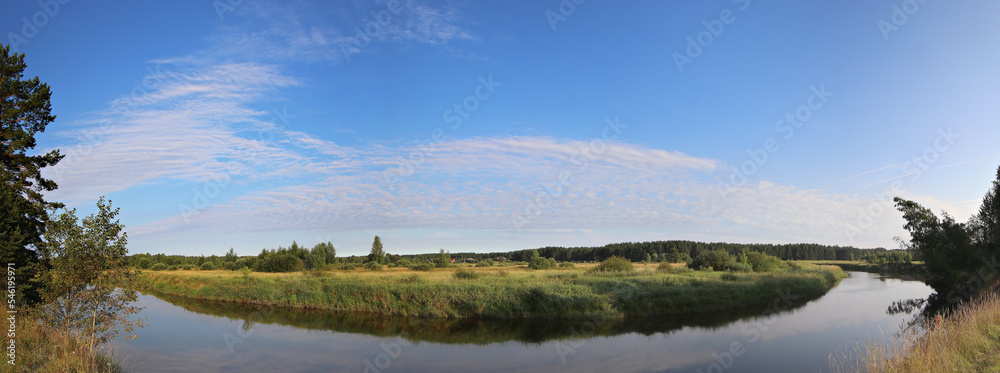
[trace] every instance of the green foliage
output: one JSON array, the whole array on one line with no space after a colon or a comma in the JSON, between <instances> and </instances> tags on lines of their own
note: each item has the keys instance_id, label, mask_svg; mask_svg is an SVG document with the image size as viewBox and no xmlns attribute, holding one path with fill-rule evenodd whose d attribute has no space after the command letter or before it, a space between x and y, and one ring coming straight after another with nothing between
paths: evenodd
<instances>
[{"instance_id":1,"label":"green foliage","mask_svg":"<svg viewBox=\"0 0 1000 373\"><path fill-rule=\"evenodd\" d=\"M195 266L190 264L187 264L180 267L180 268L184 270L191 270L195 269Z\"/></svg>"},{"instance_id":2,"label":"green foliage","mask_svg":"<svg viewBox=\"0 0 1000 373\"><path fill-rule=\"evenodd\" d=\"M413 264L414 263L409 260L405 259L400 259L396 264L397 266L402 267L411 267Z\"/></svg>"},{"instance_id":3,"label":"green foliage","mask_svg":"<svg viewBox=\"0 0 1000 373\"><path fill-rule=\"evenodd\" d=\"M726 271L734 268L737 263L736 259L726 251L718 250L707 250L700 252L688 266L692 268L702 270L706 270L710 269L718 271Z\"/></svg>"},{"instance_id":4,"label":"green foliage","mask_svg":"<svg viewBox=\"0 0 1000 373\"><path fill-rule=\"evenodd\" d=\"M992 270L988 278L982 278L980 274L986 266L1000 254L1000 169L999 167L991 189L987 191L977 215L970 218L968 223L959 223L946 213L940 218L926 208L914 202L897 197L893 200L906 221L904 228L908 230L911 236L907 249L922 258L929 274L926 281L933 288L950 299L957 293L964 299L974 295L974 291L955 291L960 286L964 287L968 284L994 281L998 275ZM890 259L866 257L871 262L881 263Z\"/></svg>"},{"instance_id":5,"label":"green foliage","mask_svg":"<svg viewBox=\"0 0 1000 373\"><path fill-rule=\"evenodd\" d=\"M254 270L260 272L293 272L303 270L303 264L302 260L288 253L280 253L265 255L262 260L258 257Z\"/></svg>"},{"instance_id":6,"label":"green foliage","mask_svg":"<svg viewBox=\"0 0 1000 373\"><path fill-rule=\"evenodd\" d=\"M486 259L479 261L474 265L477 267L492 267L494 264L493 260L489 259Z\"/></svg>"},{"instance_id":7,"label":"green foliage","mask_svg":"<svg viewBox=\"0 0 1000 373\"><path fill-rule=\"evenodd\" d=\"M575 268L575 266L573 263L569 262L562 262L558 264L558 267L563 268Z\"/></svg>"},{"instance_id":8,"label":"green foliage","mask_svg":"<svg viewBox=\"0 0 1000 373\"><path fill-rule=\"evenodd\" d=\"M57 325L66 333L76 331L96 342L103 343L113 339L120 329L127 333L142 325L140 320L129 320L130 316L138 312L140 308L130 305L137 300L137 292L132 288L136 274L127 264L127 235L122 224L116 219L120 210L111 208L111 202L101 197L97 203L98 211L78 221L74 210L65 211L49 223L44 235L45 241L42 251L43 258L51 267L43 274L45 286L42 293L45 304L39 308L40 316L50 325Z\"/></svg>"},{"instance_id":9,"label":"green foliage","mask_svg":"<svg viewBox=\"0 0 1000 373\"><path fill-rule=\"evenodd\" d=\"M550 258L545 258L537 256L533 256L528 263L528 267L532 269L539 270L550 269L556 267L556 261Z\"/></svg>"},{"instance_id":10,"label":"green foliage","mask_svg":"<svg viewBox=\"0 0 1000 373\"><path fill-rule=\"evenodd\" d=\"M450 255L449 253L446 253L444 249L441 249L439 254L435 261L435 267L442 268L449 267L452 265Z\"/></svg>"},{"instance_id":11,"label":"green foliage","mask_svg":"<svg viewBox=\"0 0 1000 373\"><path fill-rule=\"evenodd\" d=\"M364 264L364 268L368 270L377 271L382 271L383 269L383 265L378 262L373 261L369 261Z\"/></svg>"},{"instance_id":12,"label":"green foliage","mask_svg":"<svg viewBox=\"0 0 1000 373\"><path fill-rule=\"evenodd\" d=\"M141 258L138 264L138 268L143 269L148 269L152 266L150 259L146 258Z\"/></svg>"},{"instance_id":13,"label":"green foliage","mask_svg":"<svg viewBox=\"0 0 1000 373\"><path fill-rule=\"evenodd\" d=\"M200 266L200 270L214 270L215 268L214 264L211 262L205 262Z\"/></svg>"},{"instance_id":14,"label":"green foliage","mask_svg":"<svg viewBox=\"0 0 1000 373\"><path fill-rule=\"evenodd\" d=\"M627 259L621 257L613 256L603 261L590 270L593 272L616 273L630 273L635 271L633 264Z\"/></svg>"},{"instance_id":15,"label":"green foliage","mask_svg":"<svg viewBox=\"0 0 1000 373\"><path fill-rule=\"evenodd\" d=\"M166 270L171 271L175 271L179 269L180 267L177 265L169 265Z\"/></svg>"},{"instance_id":16,"label":"green foliage","mask_svg":"<svg viewBox=\"0 0 1000 373\"><path fill-rule=\"evenodd\" d=\"M154 271L160 271L167 270L168 266L166 264L162 263L157 263L153 265L152 265L150 269Z\"/></svg>"},{"instance_id":17,"label":"green foliage","mask_svg":"<svg viewBox=\"0 0 1000 373\"><path fill-rule=\"evenodd\" d=\"M751 265L754 272L773 272L783 270L787 268L784 261L776 257L761 252L751 251L744 253L747 259L747 263Z\"/></svg>"},{"instance_id":18,"label":"green foliage","mask_svg":"<svg viewBox=\"0 0 1000 373\"><path fill-rule=\"evenodd\" d=\"M481 274L478 280L457 279L451 276L445 279L420 274L373 276L360 274L323 278L300 276L259 277L249 282L235 276L179 276L157 272L144 272L142 282L150 291L213 300L236 301L246 304L279 305L284 307L372 313L382 315L451 318L569 318L595 319L689 314L693 312L711 312L757 305L766 307L773 303L776 288L800 298L802 304L826 292L845 274L839 268L812 266L802 272L787 272L779 274L732 274L700 273L682 276L657 274L638 276L616 275L590 276L579 273L560 272L552 276L481 276L486 271L464 268L459 270Z\"/></svg>"},{"instance_id":19,"label":"green foliage","mask_svg":"<svg viewBox=\"0 0 1000 373\"><path fill-rule=\"evenodd\" d=\"M255 257L251 257L247 258L240 258L236 260L234 264L234 268L245 268L243 267L255 268L256 266L256 262L257 258Z\"/></svg>"},{"instance_id":20,"label":"green foliage","mask_svg":"<svg viewBox=\"0 0 1000 373\"><path fill-rule=\"evenodd\" d=\"M240 269L240 270L242 277L247 278L249 278L252 271L249 267L245 266Z\"/></svg>"},{"instance_id":21,"label":"green foliage","mask_svg":"<svg viewBox=\"0 0 1000 373\"><path fill-rule=\"evenodd\" d=\"M457 279L466 279L468 280L477 279L481 276L478 273L472 270L464 268L459 268L454 272L453 277Z\"/></svg>"},{"instance_id":22,"label":"green foliage","mask_svg":"<svg viewBox=\"0 0 1000 373\"><path fill-rule=\"evenodd\" d=\"M737 281L741 278L732 272L724 272L720 277L722 280L727 281ZM746 266L746 264L740 263L737 264L741 265Z\"/></svg>"},{"instance_id":23,"label":"green foliage","mask_svg":"<svg viewBox=\"0 0 1000 373\"><path fill-rule=\"evenodd\" d=\"M729 270L729 271L734 272L753 272L753 267L748 263L742 263L736 262Z\"/></svg>"},{"instance_id":24,"label":"green foliage","mask_svg":"<svg viewBox=\"0 0 1000 373\"><path fill-rule=\"evenodd\" d=\"M656 270L657 272L662 273L669 273L673 272L674 268L670 263L664 262L659 264Z\"/></svg>"},{"instance_id":25,"label":"green foliage","mask_svg":"<svg viewBox=\"0 0 1000 373\"><path fill-rule=\"evenodd\" d=\"M49 218L47 210L62 207L59 203L46 202L43 193L57 189L57 184L51 180L43 178L41 172L43 168L53 166L63 158L57 149L38 155L31 155L36 145L35 135L44 131L47 125L56 118L51 113L50 88L37 77L23 80L23 73L26 68L24 54L12 53L9 46L0 44L0 118L0 194L0 263L16 263L15 276L18 280L13 301L17 304L33 305L41 300L39 276L44 268L38 248L42 246L45 223Z\"/></svg>"},{"instance_id":26,"label":"green foliage","mask_svg":"<svg viewBox=\"0 0 1000 373\"><path fill-rule=\"evenodd\" d=\"M410 267L411 270L420 271L429 271L435 267L435 266L432 265L428 263L420 263Z\"/></svg>"},{"instance_id":27,"label":"green foliage","mask_svg":"<svg viewBox=\"0 0 1000 373\"><path fill-rule=\"evenodd\" d=\"M366 260L366 262L371 263L384 264L388 263L388 259L382 245L380 237L376 235L373 241L371 251Z\"/></svg>"}]
</instances>

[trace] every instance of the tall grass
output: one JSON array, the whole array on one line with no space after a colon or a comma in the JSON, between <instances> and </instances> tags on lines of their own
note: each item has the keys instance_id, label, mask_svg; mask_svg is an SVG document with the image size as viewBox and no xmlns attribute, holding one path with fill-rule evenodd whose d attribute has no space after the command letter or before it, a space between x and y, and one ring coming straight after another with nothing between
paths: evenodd
<instances>
[{"instance_id":1,"label":"tall grass","mask_svg":"<svg viewBox=\"0 0 1000 373\"><path fill-rule=\"evenodd\" d=\"M45 373L84 372L117 373L127 371L115 362L113 358L99 352L100 347L95 347L90 341L66 334L49 326L36 322L31 313L26 311L16 314L16 333L15 340L16 354L15 365L9 365L5 350L3 362L0 366L0 372L41 372ZM106 354L114 356L116 352L113 347L105 347Z\"/></svg>"},{"instance_id":2,"label":"tall grass","mask_svg":"<svg viewBox=\"0 0 1000 373\"><path fill-rule=\"evenodd\" d=\"M930 373L947 372L1000 372L1000 296L991 292L978 301L961 306L957 311L946 317L939 316L926 326L927 332L920 337L913 333L905 333L902 338L888 345L869 341L867 345L858 347L859 357L853 359L846 356L840 356L831 360L832 372L868 372L907 373L926 372Z\"/></svg>"},{"instance_id":3,"label":"tall grass","mask_svg":"<svg viewBox=\"0 0 1000 373\"><path fill-rule=\"evenodd\" d=\"M377 313L384 315L489 318L583 318L662 315L725 310L772 302L779 292L803 296L821 295L834 286L845 274L837 267L812 266L800 272L742 274L737 280L724 281L721 273L697 272L666 274L649 271L620 275L588 274L586 268L535 270L524 268L463 268L460 275L453 269L436 269L427 273L394 267L383 272L348 272L332 277L296 274L253 274L249 276L236 276L230 271L166 272L145 272L141 280L145 288L156 292L193 298L298 308Z\"/></svg>"}]
</instances>

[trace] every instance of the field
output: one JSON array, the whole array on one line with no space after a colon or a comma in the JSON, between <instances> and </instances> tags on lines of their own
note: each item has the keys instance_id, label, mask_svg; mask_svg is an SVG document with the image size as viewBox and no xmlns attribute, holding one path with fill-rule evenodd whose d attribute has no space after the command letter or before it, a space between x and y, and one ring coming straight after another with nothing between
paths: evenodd
<instances>
[{"instance_id":1,"label":"field","mask_svg":"<svg viewBox=\"0 0 1000 373\"><path fill-rule=\"evenodd\" d=\"M483 267L461 266L420 271L403 268L387 268L381 271L363 270L244 274L238 271L144 271L139 286L145 291L202 299L264 305L410 316L488 318L584 318L664 315L719 311L750 305L769 304L779 299L821 296L846 275L839 267L804 264L803 268L770 273L737 273L687 270L682 264L658 271L658 264L636 264L634 272L601 274L587 271L597 264L580 264L575 266L536 271L522 266L503 266Z\"/></svg>"}]
</instances>

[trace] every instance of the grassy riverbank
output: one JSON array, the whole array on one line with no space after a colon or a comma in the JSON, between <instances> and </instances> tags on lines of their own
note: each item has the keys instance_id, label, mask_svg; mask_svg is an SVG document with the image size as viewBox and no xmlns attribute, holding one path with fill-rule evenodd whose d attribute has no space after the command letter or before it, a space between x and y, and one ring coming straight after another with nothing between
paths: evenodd
<instances>
[{"instance_id":1,"label":"grassy riverbank","mask_svg":"<svg viewBox=\"0 0 1000 373\"><path fill-rule=\"evenodd\" d=\"M200 299L262 305L408 316L488 318L584 318L663 315L719 311L751 305L770 304L791 297L807 297L825 293L846 275L837 267L805 264L802 269L768 273L737 273L676 270L671 273L656 272L653 264L637 266L637 271L630 274L596 274L587 271L592 265L546 270L533 270L522 267L443 268L425 272L401 268L393 268L378 272L362 270L284 274L272 273L253 273L246 275L232 271L180 271L144 272L140 279L142 287L155 292Z\"/></svg>"},{"instance_id":2,"label":"grassy riverbank","mask_svg":"<svg viewBox=\"0 0 1000 373\"><path fill-rule=\"evenodd\" d=\"M854 364L841 364L834 369L835 372L933 373L942 372L1000 372L1000 297L993 291L979 300L962 306L949 316L937 319L928 327L929 331L918 338L908 338L900 345L890 347L874 344L866 347L861 351L862 357Z\"/></svg>"},{"instance_id":3,"label":"grassy riverbank","mask_svg":"<svg viewBox=\"0 0 1000 373\"><path fill-rule=\"evenodd\" d=\"M9 364L9 357L5 357L5 362L0 365L0 372L49 372L53 373L76 372L92 372L113 373L126 371L110 358L96 351L88 342L75 337L64 334L48 326L36 322L27 314L21 313L17 315L15 326L15 360L13 365ZM9 351L5 349L5 356Z\"/></svg>"}]
</instances>

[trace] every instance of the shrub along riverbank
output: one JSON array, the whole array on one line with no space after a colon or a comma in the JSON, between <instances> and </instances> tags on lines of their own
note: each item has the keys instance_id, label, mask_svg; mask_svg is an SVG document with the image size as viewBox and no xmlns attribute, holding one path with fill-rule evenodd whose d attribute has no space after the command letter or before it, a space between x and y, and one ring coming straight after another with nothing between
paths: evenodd
<instances>
[{"instance_id":1,"label":"shrub along riverbank","mask_svg":"<svg viewBox=\"0 0 1000 373\"><path fill-rule=\"evenodd\" d=\"M283 307L374 313L387 315L462 318L585 318L664 315L719 311L751 305L770 304L785 297L805 297L823 294L847 276L839 267L808 265L799 268L766 273L748 273L693 271L678 267L655 270L656 265L640 265L640 271L606 272L592 270L593 264L534 271L523 267L465 267L462 276L455 276L456 268L441 268L426 272L394 267L380 272L360 270L281 274L243 273L228 271L200 271L144 272L139 280L142 288L159 293L201 299Z\"/></svg>"},{"instance_id":2,"label":"shrub along riverbank","mask_svg":"<svg viewBox=\"0 0 1000 373\"><path fill-rule=\"evenodd\" d=\"M91 372L114 373L127 371L105 354L110 351L96 346L94 342L74 335L70 335L36 321L36 315L26 310L20 310L15 316L15 324L11 327L15 334L14 364L9 363L10 355L0 367L0 372L49 372L53 373L72 372ZM11 349L4 352L10 353Z\"/></svg>"}]
</instances>

